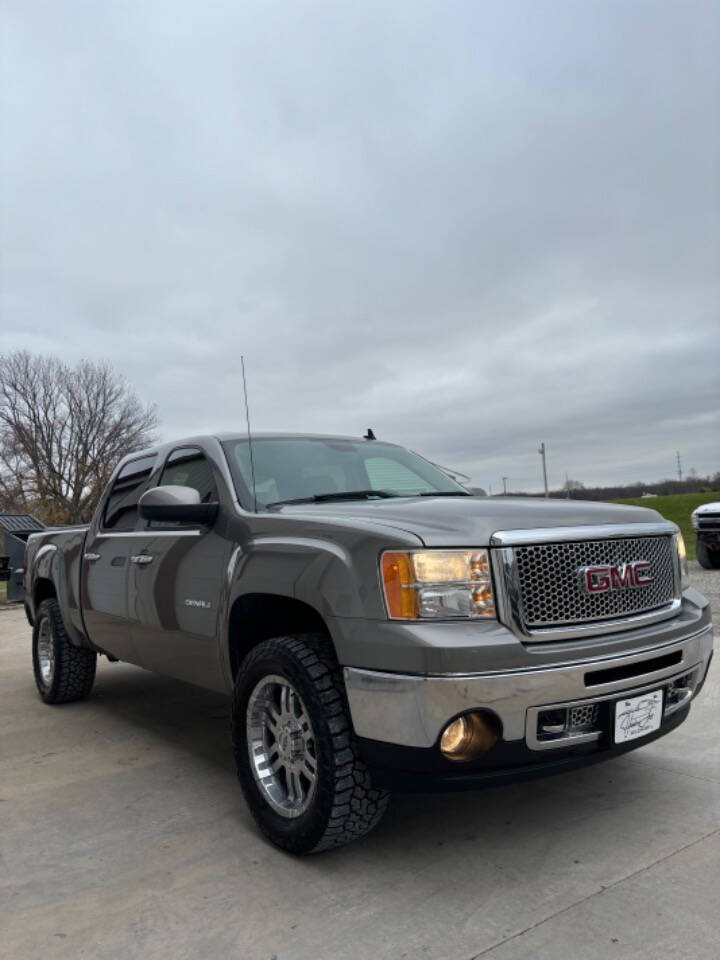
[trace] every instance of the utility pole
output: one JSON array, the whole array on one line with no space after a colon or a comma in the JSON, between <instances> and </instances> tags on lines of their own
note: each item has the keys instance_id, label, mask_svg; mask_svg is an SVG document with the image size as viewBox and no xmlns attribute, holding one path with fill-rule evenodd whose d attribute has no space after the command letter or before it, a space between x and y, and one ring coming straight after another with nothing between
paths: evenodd
<instances>
[{"instance_id":1,"label":"utility pole","mask_svg":"<svg viewBox=\"0 0 720 960\"><path fill-rule=\"evenodd\" d=\"M680 453L678 450L676 453L676 457L678 477L679 481L682 482L682 475L681 458Z\"/></svg>"},{"instance_id":2,"label":"utility pole","mask_svg":"<svg viewBox=\"0 0 720 960\"><path fill-rule=\"evenodd\" d=\"M507 483L508 477L503 476L505 477L502 477L503 489L503 495L507 497Z\"/></svg>"},{"instance_id":3,"label":"utility pole","mask_svg":"<svg viewBox=\"0 0 720 960\"><path fill-rule=\"evenodd\" d=\"M545 499L549 497L547 473L546 452L545 443L542 441L538 451L541 457L543 469L544 489L544 493Z\"/></svg>"}]
</instances>

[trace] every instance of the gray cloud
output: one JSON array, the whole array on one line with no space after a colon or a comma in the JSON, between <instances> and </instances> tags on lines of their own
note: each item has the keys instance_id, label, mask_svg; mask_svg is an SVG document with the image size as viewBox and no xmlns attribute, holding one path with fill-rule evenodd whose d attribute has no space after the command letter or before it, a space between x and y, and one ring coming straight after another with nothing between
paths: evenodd
<instances>
[{"instance_id":1,"label":"gray cloud","mask_svg":"<svg viewBox=\"0 0 720 960\"><path fill-rule=\"evenodd\" d=\"M160 411L166 437L243 426L239 354L247 355L255 427L359 433L366 427L468 472L484 487L505 475L527 490L540 487L538 441L548 442L552 482L561 483L565 473L589 483L671 475L676 448L700 473L720 469L720 128L720 10L713 2L416 3L166 4L24 3L3 5L0 77L0 316L9 346L110 359Z\"/></svg>"}]
</instances>

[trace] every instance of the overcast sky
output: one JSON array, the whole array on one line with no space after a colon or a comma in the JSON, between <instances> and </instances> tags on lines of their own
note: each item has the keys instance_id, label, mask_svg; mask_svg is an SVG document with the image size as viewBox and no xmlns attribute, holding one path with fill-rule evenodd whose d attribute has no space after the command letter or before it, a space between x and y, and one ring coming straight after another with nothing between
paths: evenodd
<instances>
[{"instance_id":1,"label":"overcast sky","mask_svg":"<svg viewBox=\"0 0 720 960\"><path fill-rule=\"evenodd\" d=\"M367 428L471 474L477 485L540 490L539 440L547 443L551 485L570 477L591 484L672 476L676 449L699 474L720 469L720 10L718 1L394 2L129 2L2 0L0 64L0 348L22 347L75 359L108 358L159 411L163 438L244 426L239 354L246 356L254 428L361 434Z\"/></svg>"}]
</instances>

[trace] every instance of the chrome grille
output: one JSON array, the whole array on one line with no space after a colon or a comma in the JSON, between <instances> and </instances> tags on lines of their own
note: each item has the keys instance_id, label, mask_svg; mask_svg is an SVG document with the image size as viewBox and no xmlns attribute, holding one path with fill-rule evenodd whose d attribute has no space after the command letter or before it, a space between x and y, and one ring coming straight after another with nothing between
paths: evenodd
<instances>
[{"instance_id":1,"label":"chrome grille","mask_svg":"<svg viewBox=\"0 0 720 960\"><path fill-rule=\"evenodd\" d=\"M514 552L518 581L521 619L527 628L544 628L631 616L658 609L671 603L676 596L675 573L672 538L668 536L645 537L531 545L514 547ZM616 566L633 561L649 561L653 581L646 586L615 589L600 593L585 592L580 573L581 568L593 566Z\"/></svg>"},{"instance_id":2,"label":"chrome grille","mask_svg":"<svg viewBox=\"0 0 720 960\"><path fill-rule=\"evenodd\" d=\"M697 525L697 530L708 531L713 531L720 530L720 512L716 513L705 513L696 517Z\"/></svg>"},{"instance_id":3,"label":"chrome grille","mask_svg":"<svg viewBox=\"0 0 720 960\"><path fill-rule=\"evenodd\" d=\"M600 708L598 703L592 703L570 708L568 714L568 729L575 731L575 730L594 727L598 720Z\"/></svg>"}]
</instances>

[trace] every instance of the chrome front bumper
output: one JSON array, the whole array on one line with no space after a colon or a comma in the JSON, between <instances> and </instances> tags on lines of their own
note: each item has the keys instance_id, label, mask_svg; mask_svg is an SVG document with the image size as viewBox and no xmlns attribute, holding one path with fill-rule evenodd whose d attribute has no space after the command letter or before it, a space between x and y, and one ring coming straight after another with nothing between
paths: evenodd
<instances>
[{"instance_id":1,"label":"chrome front bumper","mask_svg":"<svg viewBox=\"0 0 720 960\"><path fill-rule=\"evenodd\" d=\"M562 706L607 701L662 686L677 678L692 674L693 691L703 682L712 655L713 636L711 623L682 638L636 653L552 667L468 675L411 676L345 667L344 673L348 699L354 728L358 737L411 747L428 748L436 744L442 731L450 720L473 709L486 709L496 714L502 722L504 741L525 741L529 749L546 750L553 746L567 746L567 742L539 743L534 734L538 711Z\"/></svg>"}]
</instances>

